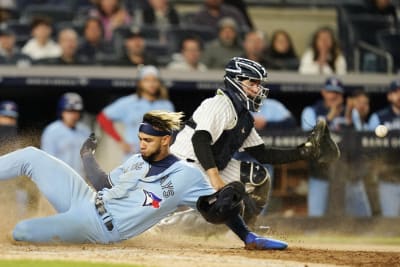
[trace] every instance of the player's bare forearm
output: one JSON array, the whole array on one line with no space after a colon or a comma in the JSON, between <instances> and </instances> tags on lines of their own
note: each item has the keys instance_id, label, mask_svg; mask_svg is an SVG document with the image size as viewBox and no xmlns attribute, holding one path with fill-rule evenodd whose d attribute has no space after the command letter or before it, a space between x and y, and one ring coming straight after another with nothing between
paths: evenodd
<instances>
[{"instance_id":1,"label":"player's bare forearm","mask_svg":"<svg viewBox=\"0 0 400 267\"><path fill-rule=\"evenodd\" d=\"M206 171L207 174L210 179L210 182L213 187L217 190L218 190L224 186L225 184L221 177L220 177L218 169L215 167L207 170Z\"/></svg>"}]
</instances>

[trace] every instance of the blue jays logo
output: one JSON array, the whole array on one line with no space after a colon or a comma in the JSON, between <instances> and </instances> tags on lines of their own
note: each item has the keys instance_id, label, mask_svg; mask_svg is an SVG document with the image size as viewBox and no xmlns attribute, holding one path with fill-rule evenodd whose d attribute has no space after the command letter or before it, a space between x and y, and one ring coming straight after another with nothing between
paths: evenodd
<instances>
[{"instance_id":1,"label":"blue jays logo","mask_svg":"<svg viewBox=\"0 0 400 267\"><path fill-rule=\"evenodd\" d=\"M145 194L145 199L143 205L141 206L151 206L155 208L159 208L160 204L159 204L162 200L153 193L145 190L143 188L144 196Z\"/></svg>"}]
</instances>

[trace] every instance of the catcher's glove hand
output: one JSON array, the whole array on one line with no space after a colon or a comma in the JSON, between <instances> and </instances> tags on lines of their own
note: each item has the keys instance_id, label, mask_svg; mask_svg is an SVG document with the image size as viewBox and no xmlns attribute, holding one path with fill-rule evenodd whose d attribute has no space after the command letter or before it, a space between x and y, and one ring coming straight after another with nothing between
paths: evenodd
<instances>
[{"instance_id":1,"label":"catcher's glove hand","mask_svg":"<svg viewBox=\"0 0 400 267\"><path fill-rule=\"evenodd\" d=\"M82 156L87 153L90 153L94 154L97 147L97 142L98 142L96 137L94 133L91 133L90 135L83 144L80 150L80 155Z\"/></svg>"},{"instance_id":2,"label":"catcher's glove hand","mask_svg":"<svg viewBox=\"0 0 400 267\"><path fill-rule=\"evenodd\" d=\"M315 160L319 163L329 163L337 160L340 156L340 151L336 143L331 137L329 129L324 119L320 119L315 126L311 132L306 142L299 146L300 152L303 158L306 159Z\"/></svg>"}]
</instances>

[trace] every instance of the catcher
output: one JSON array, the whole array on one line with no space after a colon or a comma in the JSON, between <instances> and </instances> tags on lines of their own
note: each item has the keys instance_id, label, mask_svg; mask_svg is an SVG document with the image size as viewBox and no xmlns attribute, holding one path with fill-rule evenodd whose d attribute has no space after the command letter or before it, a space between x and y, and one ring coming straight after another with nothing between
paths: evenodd
<instances>
[{"instance_id":1,"label":"catcher","mask_svg":"<svg viewBox=\"0 0 400 267\"><path fill-rule=\"evenodd\" d=\"M325 121L319 121L311 133L306 143L291 149L266 147L262 139L254 128L254 121L250 112L259 110L269 91L263 84L267 77L267 71L259 63L244 58L234 57L226 64L224 80L225 88L218 89L216 95L203 101L193 114L184 127L178 134L174 143L171 148L172 153L182 159L186 160L201 169L208 176L213 188L220 189L227 183L234 181L240 181L250 188L244 198L244 220L249 223L255 222L256 217L267 203L271 180L267 170L261 164L281 164L301 160L309 160L321 162L330 162L338 159L340 153L336 144L331 138ZM256 161L252 162L239 161L233 158L235 153L246 151Z\"/></svg>"}]
</instances>

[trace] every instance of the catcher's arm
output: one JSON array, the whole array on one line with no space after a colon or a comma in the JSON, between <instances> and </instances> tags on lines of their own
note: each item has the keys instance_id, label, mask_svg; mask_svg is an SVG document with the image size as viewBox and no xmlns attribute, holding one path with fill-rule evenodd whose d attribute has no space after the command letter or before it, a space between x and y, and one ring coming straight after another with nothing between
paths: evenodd
<instances>
[{"instance_id":1,"label":"catcher's arm","mask_svg":"<svg viewBox=\"0 0 400 267\"><path fill-rule=\"evenodd\" d=\"M211 185L217 190L223 187L225 184L220 176L218 169L216 166L215 160L212 152L211 145L212 138L209 132L202 130L200 131L195 131L192 138L192 142L196 156L202 166L206 171L207 175L210 179Z\"/></svg>"},{"instance_id":2,"label":"catcher's arm","mask_svg":"<svg viewBox=\"0 0 400 267\"><path fill-rule=\"evenodd\" d=\"M93 132L89 137L83 144L81 148L80 153L82 160L86 176L89 181L96 190L97 191L101 190L105 188L111 188L112 186L109 181L108 176L100 167L94 157L94 153L97 146L97 139Z\"/></svg>"},{"instance_id":3,"label":"catcher's arm","mask_svg":"<svg viewBox=\"0 0 400 267\"><path fill-rule=\"evenodd\" d=\"M328 163L337 160L340 156L340 151L336 144L332 139L325 120L319 120L311 132L306 142L295 148L277 148L267 147L263 144L258 146L245 148L245 151L255 158L261 163L280 164L292 162L300 160L316 160L320 163Z\"/></svg>"}]
</instances>

